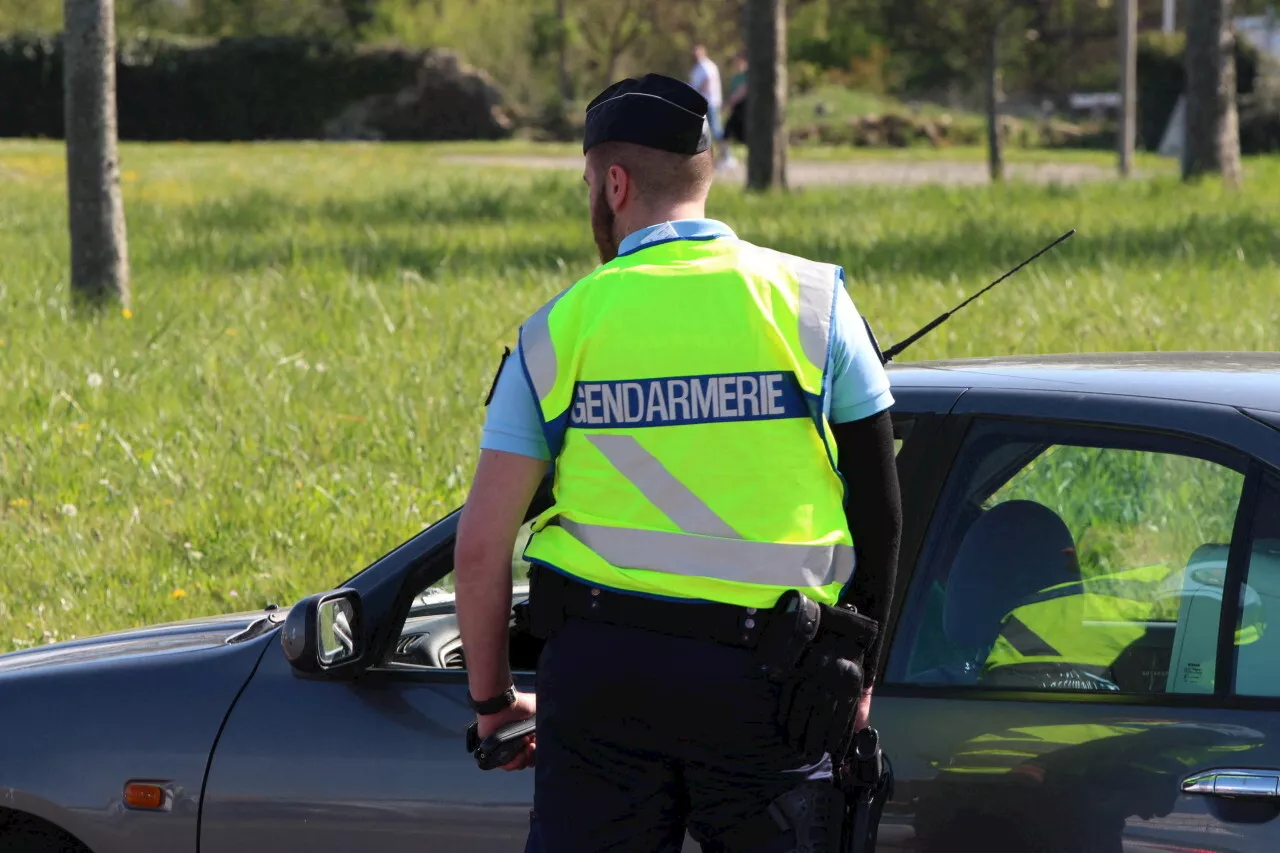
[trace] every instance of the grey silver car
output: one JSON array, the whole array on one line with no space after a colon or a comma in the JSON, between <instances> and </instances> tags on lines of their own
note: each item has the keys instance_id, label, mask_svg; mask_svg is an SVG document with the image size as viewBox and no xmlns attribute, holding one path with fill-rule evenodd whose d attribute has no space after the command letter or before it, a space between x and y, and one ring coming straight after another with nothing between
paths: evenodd
<instances>
[{"instance_id":1,"label":"grey silver car","mask_svg":"<svg viewBox=\"0 0 1280 853\"><path fill-rule=\"evenodd\" d=\"M881 822L878 849L912 851L1280 851L1280 687L1280 605L1280 355L1199 353L965 360L890 366L905 520L902 557L883 675L872 710L896 776ZM140 851L242 853L248 849L520 852L529 821L533 773L481 772L465 751L465 659L449 593L455 512L336 587L290 607L114 633L0 656L0 850L22 853ZM524 628L523 561L513 554L512 662L522 687L534 690L539 646Z\"/></svg>"}]
</instances>

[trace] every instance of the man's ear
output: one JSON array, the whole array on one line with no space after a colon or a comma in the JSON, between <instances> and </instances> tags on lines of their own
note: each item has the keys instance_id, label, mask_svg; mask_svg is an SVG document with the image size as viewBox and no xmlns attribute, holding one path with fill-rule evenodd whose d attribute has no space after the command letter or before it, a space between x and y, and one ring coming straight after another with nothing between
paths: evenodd
<instances>
[{"instance_id":1,"label":"man's ear","mask_svg":"<svg viewBox=\"0 0 1280 853\"><path fill-rule=\"evenodd\" d=\"M612 164L606 174L606 196L611 208L615 213L623 207L634 195L634 187L626 170L618 164Z\"/></svg>"}]
</instances>

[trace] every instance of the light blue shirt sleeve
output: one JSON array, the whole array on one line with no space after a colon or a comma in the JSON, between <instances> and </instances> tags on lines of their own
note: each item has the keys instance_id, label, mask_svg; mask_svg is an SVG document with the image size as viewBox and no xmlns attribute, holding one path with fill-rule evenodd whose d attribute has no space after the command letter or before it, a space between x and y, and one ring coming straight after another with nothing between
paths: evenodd
<instances>
[{"instance_id":1,"label":"light blue shirt sleeve","mask_svg":"<svg viewBox=\"0 0 1280 853\"><path fill-rule=\"evenodd\" d=\"M841 286L837 288L836 308L831 330L832 342L827 381L828 418L831 423L843 423L865 419L889 408L893 403L888 376L873 345L862 318L845 286L842 275Z\"/></svg>"},{"instance_id":2,"label":"light blue shirt sleeve","mask_svg":"<svg viewBox=\"0 0 1280 853\"><path fill-rule=\"evenodd\" d=\"M519 351L510 356L502 367L488 407L480 444L481 449L498 450L549 461L550 454L534 399L521 365Z\"/></svg>"}]
</instances>

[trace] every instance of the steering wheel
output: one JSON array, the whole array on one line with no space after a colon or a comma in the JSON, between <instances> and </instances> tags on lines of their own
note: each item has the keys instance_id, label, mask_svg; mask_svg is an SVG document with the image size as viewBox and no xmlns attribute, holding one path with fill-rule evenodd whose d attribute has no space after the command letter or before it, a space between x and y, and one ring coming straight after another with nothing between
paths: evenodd
<instances>
[{"instance_id":1,"label":"steering wheel","mask_svg":"<svg viewBox=\"0 0 1280 853\"><path fill-rule=\"evenodd\" d=\"M1088 692L1120 692L1119 686L1111 680L1089 671L1080 665L1063 661L1010 664L986 670L978 677L977 683L986 686Z\"/></svg>"}]
</instances>

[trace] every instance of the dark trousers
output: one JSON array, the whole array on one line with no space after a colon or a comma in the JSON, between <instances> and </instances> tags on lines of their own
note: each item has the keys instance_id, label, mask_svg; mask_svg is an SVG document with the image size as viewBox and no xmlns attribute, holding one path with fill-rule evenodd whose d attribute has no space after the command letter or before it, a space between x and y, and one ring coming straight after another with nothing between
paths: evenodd
<instances>
[{"instance_id":1,"label":"dark trousers","mask_svg":"<svg viewBox=\"0 0 1280 853\"><path fill-rule=\"evenodd\" d=\"M707 642L669 637L642 630L570 619L544 646L537 674L538 726L533 825L528 849L553 853L620 851L679 853L686 829L710 853L739 853L744 845L728 846L717 838L752 818L759 820L774 799L807 780L830 778L830 761L807 766L783 741L774 720L778 691L758 673L749 651Z\"/></svg>"},{"instance_id":2,"label":"dark trousers","mask_svg":"<svg viewBox=\"0 0 1280 853\"><path fill-rule=\"evenodd\" d=\"M725 140L735 140L746 144L746 116L747 106L746 102L742 102L735 106L726 123L724 136Z\"/></svg>"}]
</instances>

